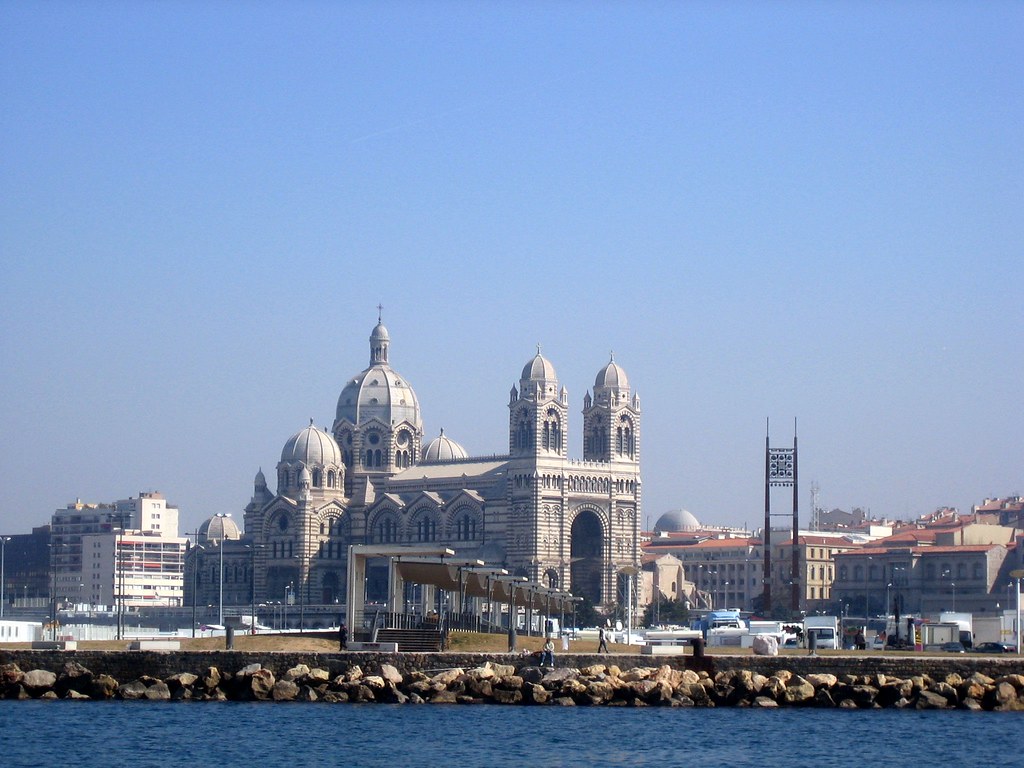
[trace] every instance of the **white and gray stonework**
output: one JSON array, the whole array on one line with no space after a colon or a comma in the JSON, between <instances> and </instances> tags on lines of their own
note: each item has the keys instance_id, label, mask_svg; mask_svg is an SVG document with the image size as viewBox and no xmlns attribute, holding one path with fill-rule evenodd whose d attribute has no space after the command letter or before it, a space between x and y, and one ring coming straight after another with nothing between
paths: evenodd
<instances>
[{"instance_id":1,"label":"white and gray stonework","mask_svg":"<svg viewBox=\"0 0 1024 768\"><path fill-rule=\"evenodd\" d=\"M311 423L287 440L276 468L277 490L271 493L262 471L256 475L253 496L244 513L245 539L255 560L256 598L259 602L280 600L292 585L301 585L305 605L325 605L344 600L347 550L350 544L443 544L455 550L459 558L474 558L608 606L620 602L625 573L640 566L641 477L640 473L641 413L639 398L631 393L626 373L613 359L598 372L593 389L584 396L583 460L568 458L568 392L559 382L553 365L538 352L526 365L509 395L508 454L474 457L445 433L425 442L420 406L411 384L390 365L390 334L380 321L370 335L370 365L344 383L332 426L321 429Z\"/></svg>"}]
</instances>

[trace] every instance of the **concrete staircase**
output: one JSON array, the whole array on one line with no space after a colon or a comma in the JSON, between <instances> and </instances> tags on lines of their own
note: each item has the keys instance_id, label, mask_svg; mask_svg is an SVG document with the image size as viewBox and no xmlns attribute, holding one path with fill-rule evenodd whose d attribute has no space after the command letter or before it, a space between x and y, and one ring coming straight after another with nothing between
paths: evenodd
<instances>
[{"instance_id":1,"label":"concrete staircase","mask_svg":"<svg viewBox=\"0 0 1024 768\"><path fill-rule=\"evenodd\" d=\"M437 653L441 650L442 637L440 631L429 629L382 629L377 630L376 642L390 642L397 643L399 652Z\"/></svg>"}]
</instances>

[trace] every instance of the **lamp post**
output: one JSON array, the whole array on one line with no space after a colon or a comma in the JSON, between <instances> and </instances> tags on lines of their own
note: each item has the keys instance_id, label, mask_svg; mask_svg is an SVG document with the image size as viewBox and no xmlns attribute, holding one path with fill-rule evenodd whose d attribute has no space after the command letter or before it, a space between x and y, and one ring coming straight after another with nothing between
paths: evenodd
<instances>
[{"instance_id":1,"label":"lamp post","mask_svg":"<svg viewBox=\"0 0 1024 768\"><path fill-rule=\"evenodd\" d=\"M68 546L64 543L53 542L47 545L50 549L51 569L51 639L56 642L57 620L57 548Z\"/></svg>"},{"instance_id":2,"label":"lamp post","mask_svg":"<svg viewBox=\"0 0 1024 768\"><path fill-rule=\"evenodd\" d=\"M56 642L56 550L57 544L49 544L51 548L51 609L50 613L51 627L51 639Z\"/></svg>"},{"instance_id":3,"label":"lamp post","mask_svg":"<svg viewBox=\"0 0 1024 768\"><path fill-rule=\"evenodd\" d=\"M115 537L115 551L114 555L115 563L115 575L114 596L117 620L116 637L119 640L123 639L123 591L124 587L123 536L123 529Z\"/></svg>"},{"instance_id":4,"label":"lamp post","mask_svg":"<svg viewBox=\"0 0 1024 768\"><path fill-rule=\"evenodd\" d=\"M224 518L231 518L230 513L216 513L216 517L221 519L221 535L218 543L219 557L219 598L218 623L222 628L224 625L224 557L225 529Z\"/></svg>"},{"instance_id":5,"label":"lamp post","mask_svg":"<svg viewBox=\"0 0 1024 768\"><path fill-rule=\"evenodd\" d=\"M197 620L197 599L198 585L199 563L199 555L197 550L205 550L203 546L196 544L192 548L195 553L192 558L193 580L192 620L192 638L196 638Z\"/></svg>"},{"instance_id":6,"label":"lamp post","mask_svg":"<svg viewBox=\"0 0 1024 768\"><path fill-rule=\"evenodd\" d=\"M627 589L626 600L627 604L626 619L626 641L627 647L631 645L631 634L633 619L633 580L638 571L636 567L632 566L627 566L619 571L627 576Z\"/></svg>"},{"instance_id":7,"label":"lamp post","mask_svg":"<svg viewBox=\"0 0 1024 768\"><path fill-rule=\"evenodd\" d=\"M5 590L5 551L6 543L10 541L11 537L2 536L0 539L0 620L4 617L6 599Z\"/></svg>"},{"instance_id":8,"label":"lamp post","mask_svg":"<svg viewBox=\"0 0 1024 768\"><path fill-rule=\"evenodd\" d=\"M297 582L296 588L298 589L300 610L299 617L299 630L302 631L304 627L304 602L306 587L308 577L304 579L302 571L303 559L301 555L295 555L294 558L299 564Z\"/></svg>"},{"instance_id":9,"label":"lamp post","mask_svg":"<svg viewBox=\"0 0 1024 768\"><path fill-rule=\"evenodd\" d=\"M953 597L952 598L952 608L951 610L955 611L955 584L953 580L953 572L951 568L946 568L941 571L941 576L943 579L947 578L950 580L950 584Z\"/></svg>"},{"instance_id":10,"label":"lamp post","mask_svg":"<svg viewBox=\"0 0 1024 768\"><path fill-rule=\"evenodd\" d=\"M294 592L294 586L292 582L289 582L285 588L285 596L284 603L282 607L282 617L283 629L287 629L287 611L288 605L295 599L293 598Z\"/></svg>"},{"instance_id":11,"label":"lamp post","mask_svg":"<svg viewBox=\"0 0 1024 768\"><path fill-rule=\"evenodd\" d=\"M1018 655L1020 655L1022 646L1021 637L1021 576L1017 576L1016 593L1016 650ZM1018 571L1017 573L1019 574L1022 572Z\"/></svg>"},{"instance_id":12,"label":"lamp post","mask_svg":"<svg viewBox=\"0 0 1024 768\"><path fill-rule=\"evenodd\" d=\"M255 576L256 554L256 549L264 548L265 545L256 544L246 545L250 549L251 559L250 579L251 589L251 603L250 630L252 635L256 635L256 595Z\"/></svg>"},{"instance_id":13,"label":"lamp post","mask_svg":"<svg viewBox=\"0 0 1024 768\"><path fill-rule=\"evenodd\" d=\"M869 614L869 578L868 578L870 566L872 560L872 556L868 556L866 559L867 561L865 565L864 576L865 609L865 631L866 633Z\"/></svg>"}]
</instances>

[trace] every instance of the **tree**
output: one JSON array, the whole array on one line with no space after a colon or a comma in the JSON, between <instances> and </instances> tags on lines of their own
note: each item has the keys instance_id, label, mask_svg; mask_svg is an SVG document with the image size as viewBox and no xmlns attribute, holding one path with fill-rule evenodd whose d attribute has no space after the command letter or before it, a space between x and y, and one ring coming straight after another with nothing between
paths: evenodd
<instances>
[{"instance_id":1,"label":"tree","mask_svg":"<svg viewBox=\"0 0 1024 768\"><path fill-rule=\"evenodd\" d=\"M593 603L587 596L583 596L576 607L575 613L576 627L586 627L603 626L605 622L605 616L597 610Z\"/></svg>"},{"instance_id":2,"label":"tree","mask_svg":"<svg viewBox=\"0 0 1024 768\"><path fill-rule=\"evenodd\" d=\"M649 604L644 611L643 620L644 625L651 626L656 623L667 624L689 624L689 607L687 602L683 600L673 600L661 599L660 604L656 601Z\"/></svg>"}]
</instances>

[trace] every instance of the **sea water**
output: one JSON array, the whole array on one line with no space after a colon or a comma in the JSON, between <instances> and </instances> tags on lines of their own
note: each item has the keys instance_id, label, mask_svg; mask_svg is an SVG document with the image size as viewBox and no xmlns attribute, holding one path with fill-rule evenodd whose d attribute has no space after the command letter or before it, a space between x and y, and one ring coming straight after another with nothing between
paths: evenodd
<instances>
[{"instance_id":1,"label":"sea water","mask_svg":"<svg viewBox=\"0 0 1024 768\"><path fill-rule=\"evenodd\" d=\"M787 768L864 765L1024 765L1019 746L1024 735L1024 714L939 711L779 709L675 709L645 708L342 704L78 702L0 701L0 767L9 768L49 765L84 767L255 766L262 768L299 768L303 766L440 766L520 766L526 768L571 765L606 766L783 766Z\"/></svg>"}]
</instances>

